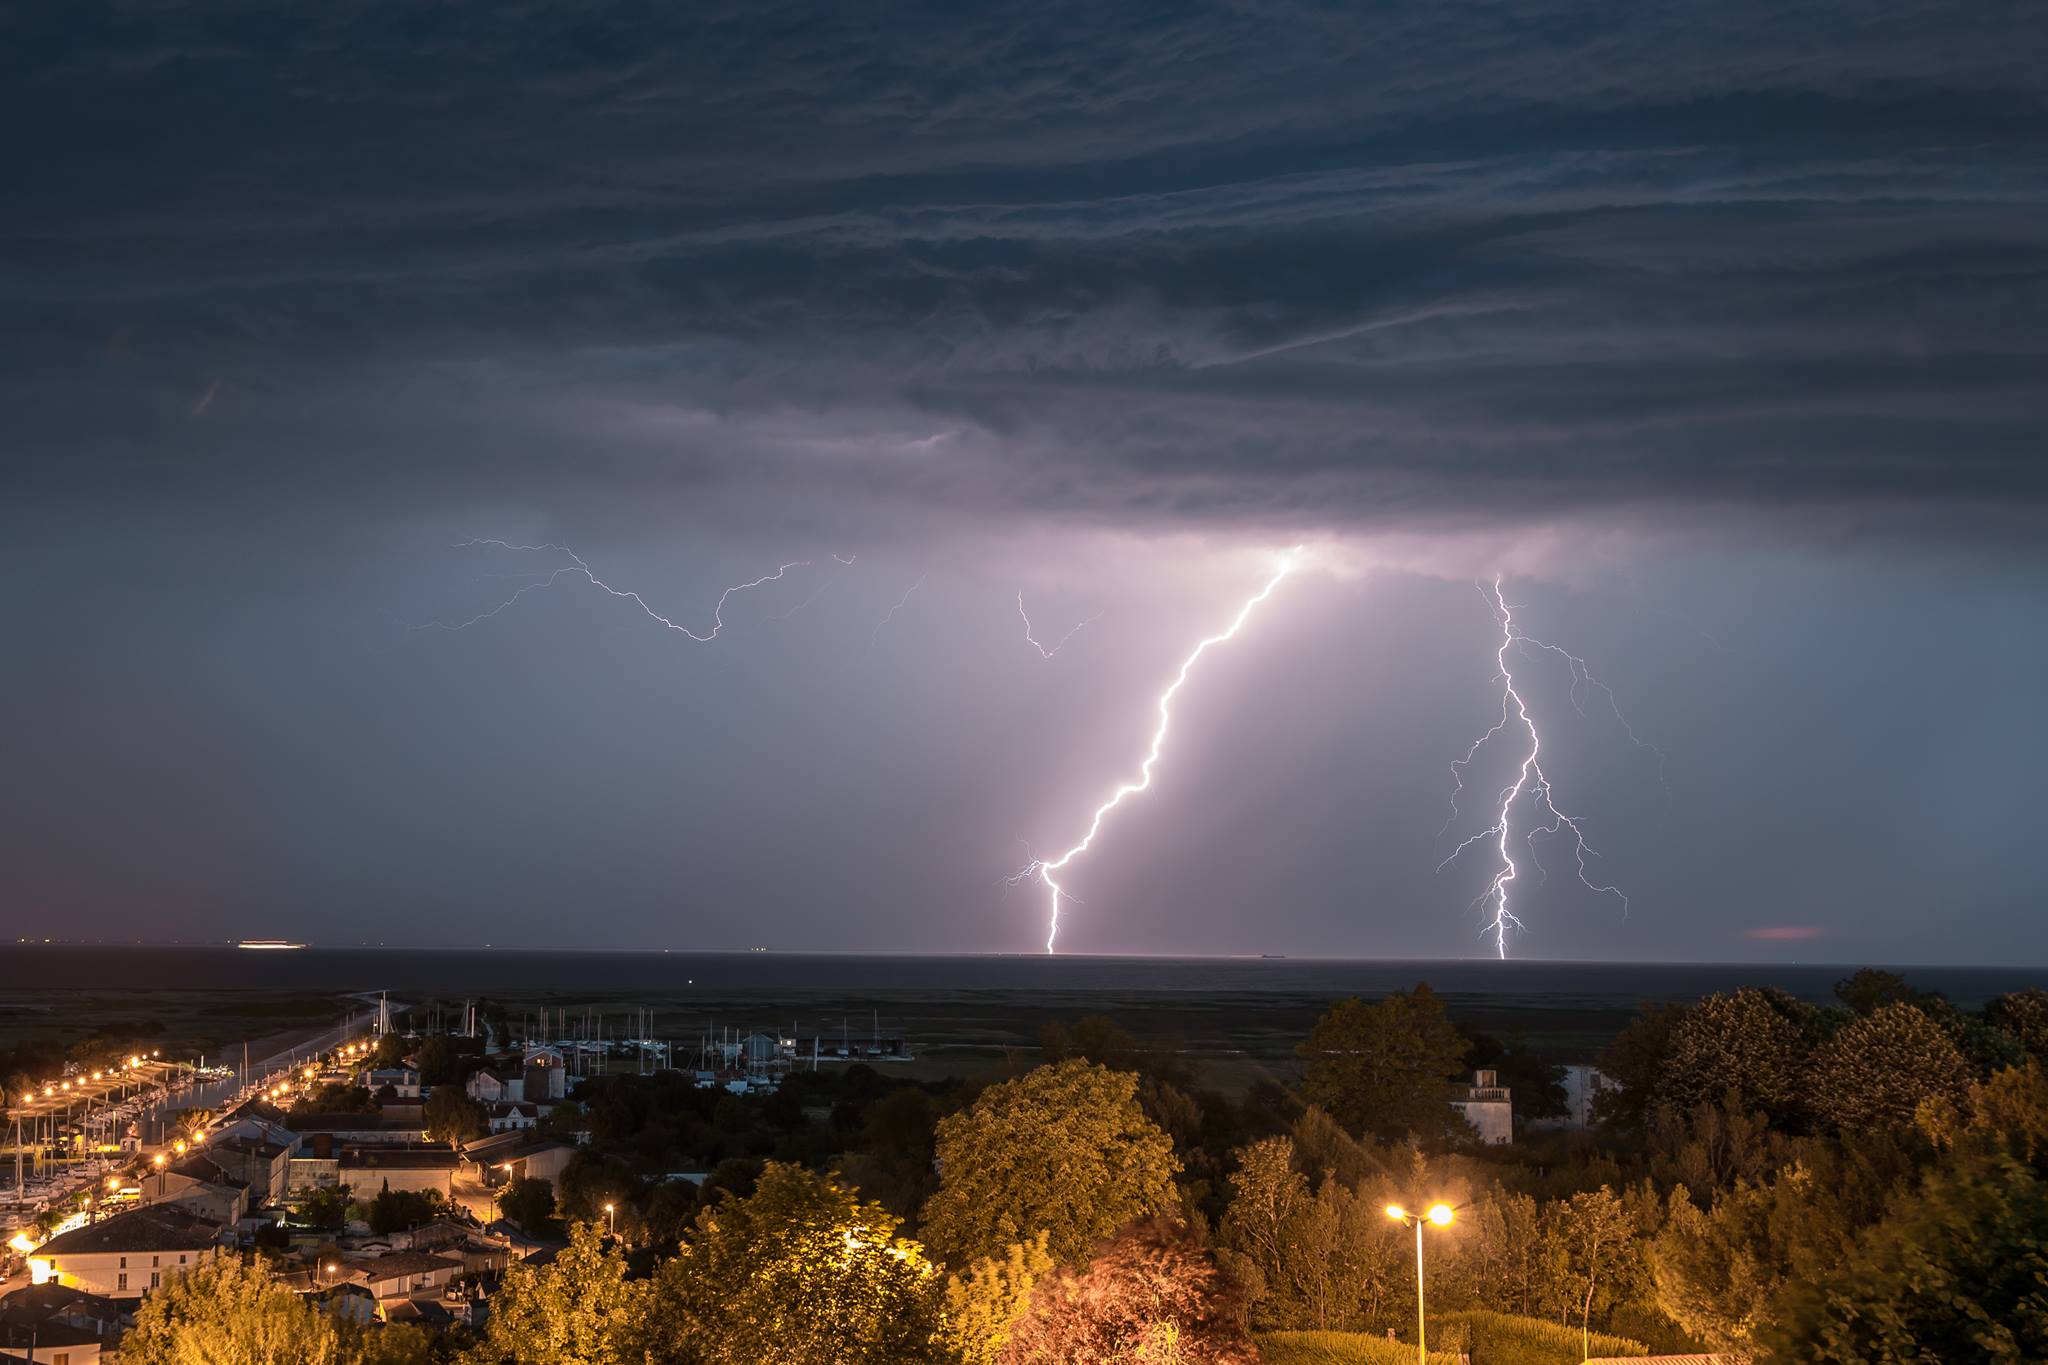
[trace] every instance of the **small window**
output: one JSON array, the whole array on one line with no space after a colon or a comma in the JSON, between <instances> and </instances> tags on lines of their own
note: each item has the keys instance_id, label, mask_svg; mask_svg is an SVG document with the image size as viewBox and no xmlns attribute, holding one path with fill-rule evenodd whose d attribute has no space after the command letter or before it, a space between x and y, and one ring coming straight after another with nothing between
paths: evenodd
<instances>
[{"instance_id":1,"label":"small window","mask_svg":"<svg viewBox=\"0 0 2048 1365\"><path fill-rule=\"evenodd\" d=\"M187 1262L187 1255L182 1253L179 1256L179 1264L184 1266Z\"/></svg>"},{"instance_id":2,"label":"small window","mask_svg":"<svg viewBox=\"0 0 2048 1365\"><path fill-rule=\"evenodd\" d=\"M160 1287L161 1283L161 1279L160 1272L152 1271L150 1279L150 1285L152 1289Z\"/></svg>"},{"instance_id":3,"label":"small window","mask_svg":"<svg viewBox=\"0 0 2048 1365\"><path fill-rule=\"evenodd\" d=\"M128 1288L128 1275L124 1272L117 1275L117 1291L125 1292Z\"/></svg>"},{"instance_id":4,"label":"small window","mask_svg":"<svg viewBox=\"0 0 2048 1365\"><path fill-rule=\"evenodd\" d=\"M123 1269L127 1268L128 1261L126 1256L120 1256L118 1262L119 1268Z\"/></svg>"},{"instance_id":5,"label":"small window","mask_svg":"<svg viewBox=\"0 0 2048 1365\"><path fill-rule=\"evenodd\" d=\"M161 1265L161 1256L152 1256L151 1263L153 1268Z\"/></svg>"}]
</instances>

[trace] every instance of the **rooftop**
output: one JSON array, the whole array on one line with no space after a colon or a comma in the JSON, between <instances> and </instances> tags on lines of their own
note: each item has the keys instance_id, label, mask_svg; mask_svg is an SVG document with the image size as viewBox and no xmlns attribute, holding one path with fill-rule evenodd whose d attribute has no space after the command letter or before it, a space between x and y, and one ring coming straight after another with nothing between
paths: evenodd
<instances>
[{"instance_id":1,"label":"rooftop","mask_svg":"<svg viewBox=\"0 0 2048 1365\"><path fill-rule=\"evenodd\" d=\"M174 1205L156 1205L128 1212L62 1234L41 1245L33 1254L42 1258L67 1255L201 1250L214 1246L220 1235L220 1225L188 1213Z\"/></svg>"}]
</instances>

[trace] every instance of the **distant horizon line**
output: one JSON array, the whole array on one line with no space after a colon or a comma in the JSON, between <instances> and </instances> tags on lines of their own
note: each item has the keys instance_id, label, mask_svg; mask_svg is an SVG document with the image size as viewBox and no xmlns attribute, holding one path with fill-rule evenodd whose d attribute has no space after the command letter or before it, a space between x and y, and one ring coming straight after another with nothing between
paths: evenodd
<instances>
[{"instance_id":1,"label":"distant horizon line","mask_svg":"<svg viewBox=\"0 0 2048 1365\"><path fill-rule=\"evenodd\" d=\"M1066 951L1050 955L1038 950L962 950L715 947L603 946L512 946L489 943L325 943L310 941L289 943L292 952L466 952L587 957L603 955L858 958L953 960L1081 960L1147 962L1305 962L1322 964L1459 965L1487 963L1505 971L1520 966L1766 967L1828 969L1877 968L1905 973L1928 969L2008 971L2048 970L2048 962L1925 961L1905 963L1864 960L1741 958L1720 959L1523 957L1500 959L1483 952L1467 957L1369 957L1316 953L1154 953ZM0 949L120 949L241 950L246 943L283 944L278 940L204 939L67 940L18 938L11 943L0 942Z\"/></svg>"}]
</instances>

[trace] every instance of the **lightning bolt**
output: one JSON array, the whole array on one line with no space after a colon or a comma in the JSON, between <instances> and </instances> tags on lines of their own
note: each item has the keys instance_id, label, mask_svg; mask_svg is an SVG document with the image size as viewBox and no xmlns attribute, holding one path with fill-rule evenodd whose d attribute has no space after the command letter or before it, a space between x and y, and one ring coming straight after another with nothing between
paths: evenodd
<instances>
[{"instance_id":1,"label":"lightning bolt","mask_svg":"<svg viewBox=\"0 0 2048 1365\"><path fill-rule=\"evenodd\" d=\"M1525 652L1529 646L1564 656L1572 664L1572 695L1575 706L1583 707L1582 687L1602 690L1613 706L1612 693L1586 670L1583 659L1527 635L1518 628L1497 576L1487 596L1503 635L1496 654L1497 678L1502 684L1502 718L1472 743L1464 757L1453 761L1452 821L1457 817L1464 771L1488 741L1513 726L1527 736L1527 746L1513 782L1500 792L1497 818L1490 826L1459 843L1437 868L1440 873L1471 846L1493 840L1500 860L1486 890L1473 905L1492 905L1492 917L1481 933L1492 933L1498 956L1505 959L1508 933L1525 927L1510 907L1511 890L1520 873L1513 851L1512 824L1517 807L1525 802L1533 806L1532 824L1523 836L1532 863L1542 872L1534 841L1538 834L1554 836L1570 830L1578 878L1591 891L1616 897L1626 912L1630 901L1617 887L1593 881L1586 859L1600 857L1588 844L1579 823L1556 805L1553 788L1541 764L1541 741L1537 726L1518 688L1509 660L1510 651ZM1616 707L1614 712L1626 730L1629 726Z\"/></svg>"},{"instance_id":2,"label":"lightning bolt","mask_svg":"<svg viewBox=\"0 0 2048 1365\"><path fill-rule=\"evenodd\" d=\"M921 574L897 601L883 618L872 629L868 649L872 651L881 629L890 623L906 606L910 598L925 582L929 574Z\"/></svg>"},{"instance_id":3,"label":"lightning bolt","mask_svg":"<svg viewBox=\"0 0 2048 1365\"><path fill-rule=\"evenodd\" d=\"M790 569L809 566L810 561L794 561L780 565L773 573L727 587L718 598L712 614L712 629L702 635L654 610L636 591L616 588L596 576L586 561L564 545L520 545L497 539L472 538L459 543L456 548L487 546L520 552L565 554L572 562L520 588L500 604L454 625L440 620L424 623L414 629L466 630L507 610L529 593L551 586L566 576L579 576L613 597L631 600L652 620L699 643L708 643L722 633L725 625L721 614L726 603L733 595L782 579Z\"/></svg>"},{"instance_id":4,"label":"lightning bolt","mask_svg":"<svg viewBox=\"0 0 2048 1365\"><path fill-rule=\"evenodd\" d=\"M1033 628L1025 608L1022 592L1017 595L1017 608L1024 625L1025 638L1040 654L1043 659L1051 660L1067 642L1086 625L1099 618L1100 613L1085 619L1075 625L1053 645L1049 649L1035 637Z\"/></svg>"},{"instance_id":5,"label":"lightning bolt","mask_svg":"<svg viewBox=\"0 0 2048 1365\"><path fill-rule=\"evenodd\" d=\"M1059 913L1063 897L1070 898L1055 876L1091 847L1107 816L1127 798L1149 789L1171 725L1173 700L1188 680L1196 664L1208 650L1235 637L1252 614L1298 566L1304 547L1297 546L1282 557L1278 566L1257 593L1244 602L1224 629L1199 641L1156 701L1157 722L1146 754L1139 766L1137 780L1122 783L1095 810L1082 840L1054 859L1032 859L1022 870L1005 880L1013 887L1035 877L1049 890L1049 924L1045 951L1054 953L1059 924Z\"/></svg>"},{"instance_id":6,"label":"lightning bolt","mask_svg":"<svg viewBox=\"0 0 2048 1365\"><path fill-rule=\"evenodd\" d=\"M787 620L806 609L824 593L835 579L825 576L811 593L796 605L785 611L772 614L769 619L778 620ZM829 556L834 562L843 567L850 567L858 556L841 556L834 553Z\"/></svg>"}]
</instances>

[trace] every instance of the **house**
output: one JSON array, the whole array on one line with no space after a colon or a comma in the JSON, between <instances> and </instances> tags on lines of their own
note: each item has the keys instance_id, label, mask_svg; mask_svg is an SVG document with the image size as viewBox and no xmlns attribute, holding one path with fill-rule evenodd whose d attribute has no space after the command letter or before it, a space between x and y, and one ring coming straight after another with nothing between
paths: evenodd
<instances>
[{"instance_id":1,"label":"house","mask_svg":"<svg viewBox=\"0 0 2048 1365\"><path fill-rule=\"evenodd\" d=\"M1497 1072L1491 1070L1477 1070L1472 1084L1449 1101L1476 1131L1480 1142L1487 1145L1499 1145L1511 1142L1514 1137L1512 1103L1509 1089L1498 1084Z\"/></svg>"},{"instance_id":2,"label":"house","mask_svg":"<svg viewBox=\"0 0 2048 1365\"><path fill-rule=\"evenodd\" d=\"M567 1070L561 1053L553 1047L536 1047L525 1050L521 1064L522 1094L508 1098L537 1102L559 1101L565 1097L567 1086Z\"/></svg>"},{"instance_id":3,"label":"house","mask_svg":"<svg viewBox=\"0 0 2048 1365\"><path fill-rule=\"evenodd\" d=\"M539 1126L540 1108L534 1103L501 1101L488 1105L486 1109L486 1124L490 1133L531 1130Z\"/></svg>"},{"instance_id":4,"label":"house","mask_svg":"<svg viewBox=\"0 0 2048 1365\"><path fill-rule=\"evenodd\" d=\"M133 1322L134 1304L101 1296L52 1282L20 1288L0 1300L0 1328L40 1323L61 1325L89 1332L110 1349Z\"/></svg>"},{"instance_id":5,"label":"house","mask_svg":"<svg viewBox=\"0 0 2048 1365\"><path fill-rule=\"evenodd\" d=\"M215 1141L205 1149L205 1155L218 1167L247 1186L253 1203L281 1203L289 1194L292 1145L281 1142L273 1135L268 1138L249 1136L232 1136Z\"/></svg>"},{"instance_id":6,"label":"house","mask_svg":"<svg viewBox=\"0 0 2048 1365\"><path fill-rule=\"evenodd\" d=\"M174 1164L153 1169L140 1181L141 1199L147 1205L176 1204L217 1225L233 1225L247 1213L251 1202L249 1185L223 1169L204 1151L186 1156Z\"/></svg>"},{"instance_id":7,"label":"house","mask_svg":"<svg viewBox=\"0 0 2048 1365\"><path fill-rule=\"evenodd\" d=\"M395 1251L370 1260L351 1263L351 1268L362 1274L364 1284L381 1305L385 1305L388 1318L388 1300L410 1298L417 1294L435 1294L464 1272L464 1264L459 1258L420 1251Z\"/></svg>"},{"instance_id":8,"label":"house","mask_svg":"<svg viewBox=\"0 0 2048 1365\"><path fill-rule=\"evenodd\" d=\"M136 1209L56 1236L29 1254L28 1263L34 1284L54 1283L116 1300L138 1298L167 1279L218 1254L222 1232L220 1225L193 1214L172 1202Z\"/></svg>"},{"instance_id":9,"label":"house","mask_svg":"<svg viewBox=\"0 0 2048 1365\"><path fill-rule=\"evenodd\" d=\"M546 1139L538 1139L524 1132L507 1132L464 1144L463 1157L477 1166L488 1184L496 1185L515 1178L544 1179L559 1187L560 1175L577 1149L572 1144Z\"/></svg>"},{"instance_id":10,"label":"house","mask_svg":"<svg viewBox=\"0 0 2048 1365\"><path fill-rule=\"evenodd\" d=\"M387 1086L397 1098L418 1100L421 1096L421 1074L413 1067L401 1066L393 1068L368 1068L360 1073L358 1083L373 1094L381 1097Z\"/></svg>"},{"instance_id":11,"label":"house","mask_svg":"<svg viewBox=\"0 0 2048 1365\"><path fill-rule=\"evenodd\" d=\"M461 1159L450 1145L423 1143L406 1147L366 1147L345 1149L338 1160L337 1182L349 1187L357 1201L368 1201L382 1191L430 1191L452 1198L454 1175Z\"/></svg>"},{"instance_id":12,"label":"house","mask_svg":"<svg viewBox=\"0 0 2048 1365\"><path fill-rule=\"evenodd\" d=\"M294 1116L293 1129L302 1138L298 1155L333 1156L335 1148L342 1145L413 1144L426 1140L425 1122L419 1114L376 1113L312 1114Z\"/></svg>"},{"instance_id":13,"label":"house","mask_svg":"<svg viewBox=\"0 0 2048 1365\"><path fill-rule=\"evenodd\" d=\"M209 1144L216 1146L228 1141L249 1141L262 1145L278 1145L293 1153L301 1145L298 1135L282 1122L282 1112L253 1101L236 1110L233 1116L215 1129Z\"/></svg>"},{"instance_id":14,"label":"house","mask_svg":"<svg viewBox=\"0 0 2048 1365\"><path fill-rule=\"evenodd\" d=\"M472 1074L465 1084L465 1093L472 1099L485 1104L522 1101L526 1100L524 1071L497 1067L486 1067Z\"/></svg>"},{"instance_id":15,"label":"house","mask_svg":"<svg viewBox=\"0 0 2048 1365\"><path fill-rule=\"evenodd\" d=\"M53 1321L0 1325L0 1360L32 1360L42 1365L96 1365L108 1343L91 1331Z\"/></svg>"},{"instance_id":16,"label":"house","mask_svg":"<svg viewBox=\"0 0 2048 1365\"><path fill-rule=\"evenodd\" d=\"M302 1298L336 1318L359 1323L367 1323L377 1320L378 1308L375 1296L364 1283L351 1280L346 1282L312 1290L303 1294Z\"/></svg>"}]
</instances>

